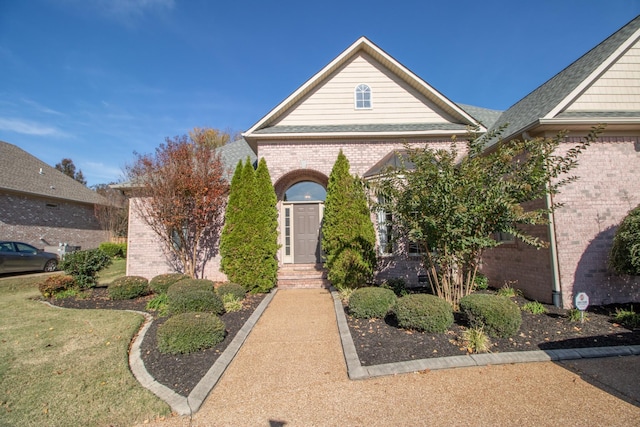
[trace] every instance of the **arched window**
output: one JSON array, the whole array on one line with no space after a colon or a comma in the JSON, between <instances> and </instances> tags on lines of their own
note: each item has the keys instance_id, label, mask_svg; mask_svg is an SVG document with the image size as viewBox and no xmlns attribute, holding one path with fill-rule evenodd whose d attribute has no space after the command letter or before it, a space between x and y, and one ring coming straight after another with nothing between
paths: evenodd
<instances>
[{"instance_id":1,"label":"arched window","mask_svg":"<svg viewBox=\"0 0 640 427\"><path fill-rule=\"evenodd\" d=\"M302 181L293 185L286 191L284 200L288 202L308 202L325 201L326 197L326 191L324 187L317 183L309 181Z\"/></svg>"},{"instance_id":2,"label":"arched window","mask_svg":"<svg viewBox=\"0 0 640 427\"><path fill-rule=\"evenodd\" d=\"M372 109L371 94L371 88L365 84L361 84L356 87L355 92L355 109Z\"/></svg>"}]
</instances>

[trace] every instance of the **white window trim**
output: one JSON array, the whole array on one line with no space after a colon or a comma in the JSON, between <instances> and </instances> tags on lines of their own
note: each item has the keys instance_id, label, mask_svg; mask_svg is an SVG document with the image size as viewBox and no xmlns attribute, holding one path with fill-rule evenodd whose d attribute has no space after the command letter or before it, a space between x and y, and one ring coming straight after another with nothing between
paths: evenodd
<instances>
[{"instance_id":1,"label":"white window trim","mask_svg":"<svg viewBox=\"0 0 640 427\"><path fill-rule=\"evenodd\" d=\"M354 92L354 108L357 110L369 110L373 109L373 97L372 90L370 85L365 83L359 83L355 88L353 94ZM361 86L365 86L368 88L369 100L369 107L358 107L358 100L357 96L358 94L358 90Z\"/></svg>"}]
</instances>

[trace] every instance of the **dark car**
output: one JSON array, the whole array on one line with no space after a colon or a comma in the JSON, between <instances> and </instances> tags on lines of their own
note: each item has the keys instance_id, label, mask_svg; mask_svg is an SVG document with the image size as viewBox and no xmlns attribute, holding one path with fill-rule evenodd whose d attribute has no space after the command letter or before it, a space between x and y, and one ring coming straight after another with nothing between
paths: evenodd
<instances>
[{"instance_id":1,"label":"dark car","mask_svg":"<svg viewBox=\"0 0 640 427\"><path fill-rule=\"evenodd\" d=\"M56 270L58 263L58 255L56 254L42 251L31 245L22 242L0 241L0 274L5 273L17 272L40 271L51 272Z\"/></svg>"}]
</instances>

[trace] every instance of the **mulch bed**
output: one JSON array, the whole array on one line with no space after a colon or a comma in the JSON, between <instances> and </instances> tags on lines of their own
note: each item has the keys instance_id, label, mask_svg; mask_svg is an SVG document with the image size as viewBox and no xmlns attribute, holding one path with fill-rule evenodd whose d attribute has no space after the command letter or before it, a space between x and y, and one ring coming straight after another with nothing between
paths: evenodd
<instances>
[{"instance_id":1,"label":"mulch bed","mask_svg":"<svg viewBox=\"0 0 640 427\"><path fill-rule=\"evenodd\" d=\"M522 310L523 322L517 335L510 338L490 338L492 345L490 351L494 353L505 352L596 347L640 344L640 330L631 330L614 322L611 316L619 307L629 309L630 305L619 304L607 306L590 306L586 313L587 319L584 323L570 321L566 310L549 305L544 305L548 313L535 315ZM455 322L446 333L441 334L425 333L400 329L392 314L383 319L358 319L349 315L347 306L345 309L346 317L361 364L366 366L420 359L462 355L469 354L462 340L462 333L466 328L465 320L459 315L455 314ZM512 299L521 307L529 300L518 296Z\"/></svg>"},{"instance_id":2,"label":"mulch bed","mask_svg":"<svg viewBox=\"0 0 640 427\"><path fill-rule=\"evenodd\" d=\"M640 344L640 330L633 331L613 322L610 315L617 307L630 309L630 305L592 306L587 311L588 319L583 323L570 321L565 310L545 304L549 313L537 315L522 312L523 321L519 334L511 338L503 339L492 338L491 352L504 352ZM410 360L468 354L460 339L465 327L464 319L457 315L453 326L445 334L433 334L404 330L397 327L393 315L383 319L356 319L349 315L346 306L347 322L362 365L367 366ZM154 312L149 312L155 319L145 336L141 348L141 353L146 369L158 381L183 396L187 396L226 348L266 295L247 295L241 311L233 313L226 313L222 317L227 329L227 338L214 348L187 355L163 355L156 348L156 330L167 318L157 318ZM147 311L145 307L151 296L133 300L115 301L109 300L106 289L98 287L82 298L50 299L50 303L61 307L89 309L121 309ZM520 307L528 301L521 297L514 297Z\"/></svg>"},{"instance_id":3,"label":"mulch bed","mask_svg":"<svg viewBox=\"0 0 640 427\"><path fill-rule=\"evenodd\" d=\"M156 332L158 327L167 320L167 317L158 318L155 312L146 310L146 304L153 296L148 296L131 300L109 300L106 287L98 287L89 291L80 298L52 299L48 300L51 304L62 307L84 309L104 309L133 310L147 312L155 318L147 332L141 345L141 357L147 370L155 380L185 397L189 394L224 351L267 294L248 294L243 302L243 307L241 311L223 314L221 318L225 324L227 334L223 342L209 349L190 354L178 355L161 354L157 349L156 342Z\"/></svg>"}]
</instances>

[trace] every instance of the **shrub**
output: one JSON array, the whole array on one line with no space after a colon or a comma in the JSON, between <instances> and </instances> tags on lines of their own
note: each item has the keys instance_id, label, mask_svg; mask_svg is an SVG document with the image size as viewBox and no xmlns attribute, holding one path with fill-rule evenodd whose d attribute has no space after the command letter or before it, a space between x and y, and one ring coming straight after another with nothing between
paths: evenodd
<instances>
[{"instance_id":1,"label":"shrub","mask_svg":"<svg viewBox=\"0 0 640 427\"><path fill-rule=\"evenodd\" d=\"M495 337L505 338L515 335L519 328L522 322L522 318L520 310L515 302L504 296L484 294L471 294L464 297L460 300L460 307L461 311L466 317L469 323L472 328L483 328L488 335Z\"/></svg>"},{"instance_id":2,"label":"shrub","mask_svg":"<svg viewBox=\"0 0 640 427\"><path fill-rule=\"evenodd\" d=\"M170 286L179 281L184 279L191 278L188 275L180 273L166 273L168 274L163 274L153 277L149 283L149 286L152 291L157 294L165 294Z\"/></svg>"},{"instance_id":3,"label":"shrub","mask_svg":"<svg viewBox=\"0 0 640 427\"><path fill-rule=\"evenodd\" d=\"M640 275L640 205L635 208L625 217L616 231L610 253L609 262L610 267L618 274Z\"/></svg>"},{"instance_id":4,"label":"shrub","mask_svg":"<svg viewBox=\"0 0 640 427\"><path fill-rule=\"evenodd\" d=\"M172 315L189 312L210 312L218 315L224 313L224 305L219 296L215 293L212 281L201 279L185 279L175 283L169 287L167 292L168 302L168 312Z\"/></svg>"},{"instance_id":5,"label":"shrub","mask_svg":"<svg viewBox=\"0 0 640 427\"><path fill-rule=\"evenodd\" d=\"M166 293L162 293L157 295L147 302L146 307L147 310L157 312L158 316L165 317L168 313L168 298Z\"/></svg>"},{"instance_id":6,"label":"shrub","mask_svg":"<svg viewBox=\"0 0 640 427\"><path fill-rule=\"evenodd\" d=\"M246 295L246 289L241 285L235 283L229 282L225 282L220 285L216 290L218 294L223 299L225 295L230 294L238 300L243 300Z\"/></svg>"},{"instance_id":7,"label":"shrub","mask_svg":"<svg viewBox=\"0 0 640 427\"><path fill-rule=\"evenodd\" d=\"M350 314L357 318L384 318L393 306L397 299L396 295L391 290L378 287L365 287L354 290L349 299L349 310Z\"/></svg>"},{"instance_id":8,"label":"shrub","mask_svg":"<svg viewBox=\"0 0 640 427\"><path fill-rule=\"evenodd\" d=\"M475 288L478 290L484 290L488 289L488 278L482 274L480 273L476 273L475 279L474 284L475 282Z\"/></svg>"},{"instance_id":9,"label":"shrub","mask_svg":"<svg viewBox=\"0 0 640 427\"><path fill-rule=\"evenodd\" d=\"M568 319L572 322L577 322L583 320L588 320L588 316L586 311L584 312L576 308L571 308L567 313Z\"/></svg>"},{"instance_id":10,"label":"shrub","mask_svg":"<svg viewBox=\"0 0 640 427\"><path fill-rule=\"evenodd\" d=\"M408 294L405 280L401 278L392 278L394 279L389 279L384 282L381 287L392 290L396 295L396 296L400 297Z\"/></svg>"},{"instance_id":11,"label":"shrub","mask_svg":"<svg viewBox=\"0 0 640 427\"><path fill-rule=\"evenodd\" d=\"M39 284L39 290L43 297L48 298L54 297L57 294L68 290L76 287L75 281L73 277L68 275L54 275L47 277L44 281Z\"/></svg>"},{"instance_id":12,"label":"shrub","mask_svg":"<svg viewBox=\"0 0 640 427\"><path fill-rule=\"evenodd\" d=\"M112 258L126 258L127 248L127 243L122 243L104 242L99 245L99 249L100 249Z\"/></svg>"},{"instance_id":13,"label":"shrub","mask_svg":"<svg viewBox=\"0 0 640 427\"><path fill-rule=\"evenodd\" d=\"M454 320L452 308L448 302L441 298L428 294L412 294L401 297L397 301L393 310L396 317L401 328L410 329L432 333L440 333L444 332L453 324Z\"/></svg>"},{"instance_id":14,"label":"shrub","mask_svg":"<svg viewBox=\"0 0 640 427\"><path fill-rule=\"evenodd\" d=\"M224 307L226 313L234 312L239 311L243 308L242 300L237 298L231 293L227 293L222 295L222 300Z\"/></svg>"},{"instance_id":15,"label":"shrub","mask_svg":"<svg viewBox=\"0 0 640 427\"><path fill-rule=\"evenodd\" d=\"M91 250L77 251L65 255L63 259L59 265L59 269L63 270L67 274L73 276L76 283L81 289L87 289L95 286L96 282L96 276L99 271L111 264L112 260L105 252L100 249L93 249Z\"/></svg>"},{"instance_id":16,"label":"shrub","mask_svg":"<svg viewBox=\"0 0 640 427\"><path fill-rule=\"evenodd\" d=\"M614 317L615 321L632 330L640 328L640 313L637 313L633 310L633 306L629 309L623 309L617 308Z\"/></svg>"},{"instance_id":17,"label":"shrub","mask_svg":"<svg viewBox=\"0 0 640 427\"><path fill-rule=\"evenodd\" d=\"M521 296L523 292L518 289L513 288L509 283L505 283L505 285L501 288L497 290L497 294L500 296L511 298L517 296Z\"/></svg>"},{"instance_id":18,"label":"shrub","mask_svg":"<svg viewBox=\"0 0 640 427\"><path fill-rule=\"evenodd\" d=\"M547 313L548 310L544 307L544 305L537 301L532 301L525 303L522 308L523 311L526 311L533 314L542 314Z\"/></svg>"},{"instance_id":19,"label":"shrub","mask_svg":"<svg viewBox=\"0 0 640 427\"><path fill-rule=\"evenodd\" d=\"M109 297L114 300L121 300L132 299L149 294L148 280L146 278L139 276L125 276L115 279L108 287Z\"/></svg>"},{"instance_id":20,"label":"shrub","mask_svg":"<svg viewBox=\"0 0 640 427\"><path fill-rule=\"evenodd\" d=\"M185 354L212 347L223 341L225 336L225 326L222 320L214 314L210 313L182 313L170 318L163 324L159 326L156 334L158 348L161 353L167 354Z\"/></svg>"}]
</instances>

